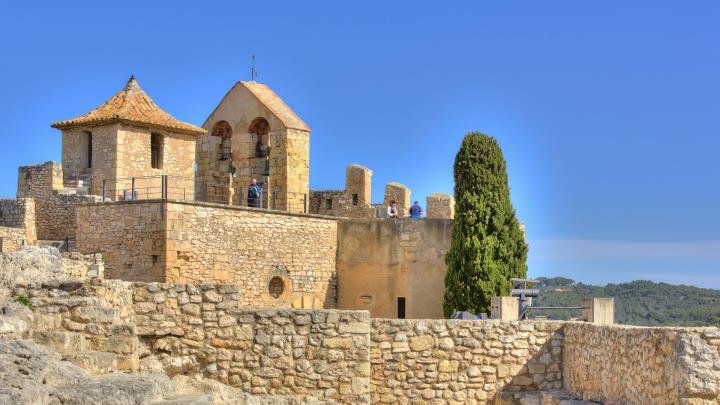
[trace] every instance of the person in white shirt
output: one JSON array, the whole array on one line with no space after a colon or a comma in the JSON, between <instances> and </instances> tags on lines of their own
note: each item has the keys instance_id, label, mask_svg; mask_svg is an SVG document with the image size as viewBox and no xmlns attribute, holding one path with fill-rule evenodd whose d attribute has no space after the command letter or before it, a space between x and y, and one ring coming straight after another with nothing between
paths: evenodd
<instances>
[{"instance_id":1,"label":"person in white shirt","mask_svg":"<svg viewBox=\"0 0 720 405\"><path fill-rule=\"evenodd\" d=\"M398 213L395 200L392 200L390 204L387 208L387 213L388 217L393 218L397 218L398 214Z\"/></svg>"}]
</instances>

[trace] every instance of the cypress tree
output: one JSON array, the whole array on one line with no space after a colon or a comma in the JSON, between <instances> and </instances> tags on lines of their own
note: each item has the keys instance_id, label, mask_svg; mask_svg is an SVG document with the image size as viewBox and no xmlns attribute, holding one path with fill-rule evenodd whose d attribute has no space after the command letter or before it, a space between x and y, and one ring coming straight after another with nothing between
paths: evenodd
<instances>
[{"instance_id":1,"label":"cypress tree","mask_svg":"<svg viewBox=\"0 0 720 405\"><path fill-rule=\"evenodd\" d=\"M455 158L454 167L456 211L453 223L451 245L445 259L448 269L445 280L444 313L448 318L456 311L468 311L474 313L489 312L491 298L508 294L512 285L510 278L526 278L527 267L526 262L528 249L511 203L505 160L496 139L478 132L471 132L466 135Z\"/></svg>"}]
</instances>

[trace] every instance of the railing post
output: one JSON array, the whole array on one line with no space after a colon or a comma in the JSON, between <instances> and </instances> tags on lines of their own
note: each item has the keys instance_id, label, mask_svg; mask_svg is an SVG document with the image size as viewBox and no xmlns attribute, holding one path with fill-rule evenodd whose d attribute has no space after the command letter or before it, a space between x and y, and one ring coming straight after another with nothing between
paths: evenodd
<instances>
[{"instance_id":1,"label":"railing post","mask_svg":"<svg viewBox=\"0 0 720 405\"><path fill-rule=\"evenodd\" d=\"M105 202L106 192L106 179L103 179L102 184L102 201Z\"/></svg>"},{"instance_id":2,"label":"railing post","mask_svg":"<svg viewBox=\"0 0 720 405\"><path fill-rule=\"evenodd\" d=\"M167 194L168 188L168 176L166 175L162 175L161 188L161 195L163 199L167 199L168 197L168 192Z\"/></svg>"},{"instance_id":3,"label":"railing post","mask_svg":"<svg viewBox=\"0 0 720 405\"><path fill-rule=\"evenodd\" d=\"M131 200L135 200L135 177L132 177L131 180Z\"/></svg>"},{"instance_id":4,"label":"railing post","mask_svg":"<svg viewBox=\"0 0 720 405\"><path fill-rule=\"evenodd\" d=\"M308 213L308 196L305 192L303 195L304 199L304 213Z\"/></svg>"}]
</instances>

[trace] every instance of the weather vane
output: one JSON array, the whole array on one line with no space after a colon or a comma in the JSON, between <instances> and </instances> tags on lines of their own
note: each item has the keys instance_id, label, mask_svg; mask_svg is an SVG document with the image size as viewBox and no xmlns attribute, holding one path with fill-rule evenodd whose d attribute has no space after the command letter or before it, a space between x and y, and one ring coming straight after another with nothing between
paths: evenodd
<instances>
[{"instance_id":1,"label":"weather vane","mask_svg":"<svg viewBox=\"0 0 720 405\"><path fill-rule=\"evenodd\" d=\"M252 62L251 65L251 81L255 81L255 79L258 75L258 74L255 68L255 54L252 54L251 57Z\"/></svg>"}]
</instances>

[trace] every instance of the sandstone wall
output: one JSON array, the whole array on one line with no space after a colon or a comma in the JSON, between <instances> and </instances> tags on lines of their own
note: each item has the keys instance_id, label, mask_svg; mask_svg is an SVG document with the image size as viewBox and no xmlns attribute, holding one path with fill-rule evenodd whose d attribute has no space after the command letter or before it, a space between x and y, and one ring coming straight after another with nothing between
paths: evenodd
<instances>
[{"instance_id":1,"label":"sandstone wall","mask_svg":"<svg viewBox=\"0 0 720 405\"><path fill-rule=\"evenodd\" d=\"M63 173L60 164L53 162L47 162L41 165L19 167L18 187L17 198L33 198L35 206L35 226L38 240L62 240L66 238L74 239L76 236L75 207L79 204L102 201L100 196L76 194L76 190L63 187Z\"/></svg>"},{"instance_id":2,"label":"sandstone wall","mask_svg":"<svg viewBox=\"0 0 720 405\"><path fill-rule=\"evenodd\" d=\"M435 193L426 197L426 218L443 218L450 219L454 218L455 206L455 202L453 197L449 195L440 193Z\"/></svg>"},{"instance_id":3,"label":"sandstone wall","mask_svg":"<svg viewBox=\"0 0 720 405\"><path fill-rule=\"evenodd\" d=\"M77 206L77 231L76 250L86 253L102 253L106 263L105 268L106 278L114 278L138 281L165 281L165 257L166 237L165 208L162 203L156 200L142 200L117 203L88 204Z\"/></svg>"},{"instance_id":4,"label":"sandstone wall","mask_svg":"<svg viewBox=\"0 0 720 405\"><path fill-rule=\"evenodd\" d=\"M720 345L720 328L655 328L568 322L565 327L564 381L567 389L586 399L607 403L678 404L720 404L720 357L717 352Z\"/></svg>"},{"instance_id":5,"label":"sandstone wall","mask_svg":"<svg viewBox=\"0 0 720 405\"><path fill-rule=\"evenodd\" d=\"M190 204L168 203L167 208L167 282L233 282L243 285L244 292L243 305L286 306L303 299L316 302L313 307L335 307L334 279L337 238L337 221L324 217L203 204ZM282 290L276 298L270 294L269 283L276 276L283 282Z\"/></svg>"},{"instance_id":6,"label":"sandstone wall","mask_svg":"<svg viewBox=\"0 0 720 405\"><path fill-rule=\"evenodd\" d=\"M549 390L562 388L563 340L562 322L531 322L471 321L447 320L405 320L373 319L372 324L370 358L372 374L372 403L406 403L416 401L427 401L422 403L491 403L502 392Z\"/></svg>"},{"instance_id":7,"label":"sandstone wall","mask_svg":"<svg viewBox=\"0 0 720 405\"><path fill-rule=\"evenodd\" d=\"M244 285L243 305L312 307L335 307L335 263L337 240L337 223L334 219L308 215L268 211L201 203L153 200L85 205L78 207L78 250L88 253L103 252L106 260L106 277L135 281L182 282L231 282Z\"/></svg>"},{"instance_id":8,"label":"sandstone wall","mask_svg":"<svg viewBox=\"0 0 720 405\"><path fill-rule=\"evenodd\" d=\"M134 295L135 320L141 340L150 347L169 374L200 373L254 394L291 395L309 395L321 399L333 399L345 404L369 403L369 346L370 324L367 312L313 310L315 311L239 308L243 290L236 285L192 284L152 284L136 284Z\"/></svg>"},{"instance_id":9,"label":"sandstone wall","mask_svg":"<svg viewBox=\"0 0 720 405\"><path fill-rule=\"evenodd\" d=\"M27 243L26 234L25 230L20 228L16 228L10 227L0 226L0 253L5 252L13 252L18 250Z\"/></svg>"},{"instance_id":10,"label":"sandstone wall","mask_svg":"<svg viewBox=\"0 0 720 405\"><path fill-rule=\"evenodd\" d=\"M451 221L439 219L375 219L371 220L343 219L338 222L338 241L337 264L339 298L338 307L342 309L368 309L373 317L398 317L398 298L405 298L405 317L423 319L444 319L442 307L444 290L444 279L447 269L444 258L450 245Z\"/></svg>"},{"instance_id":11,"label":"sandstone wall","mask_svg":"<svg viewBox=\"0 0 720 405\"><path fill-rule=\"evenodd\" d=\"M24 233L24 238L27 243L34 243L37 239L36 226L35 203L33 199L29 198L20 198L16 199L0 199L0 226L5 227L22 229Z\"/></svg>"},{"instance_id":12,"label":"sandstone wall","mask_svg":"<svg viewBox=\"0 0 720 405\"><path fill-rule=\"evenodd\" d=\"M369 203L364 203L354 200L353 195L342 190L312 190L310 193L310 203L309 212L314 214L353 218L375 218L375 208Z\"/></svg>"}]
</instances>

